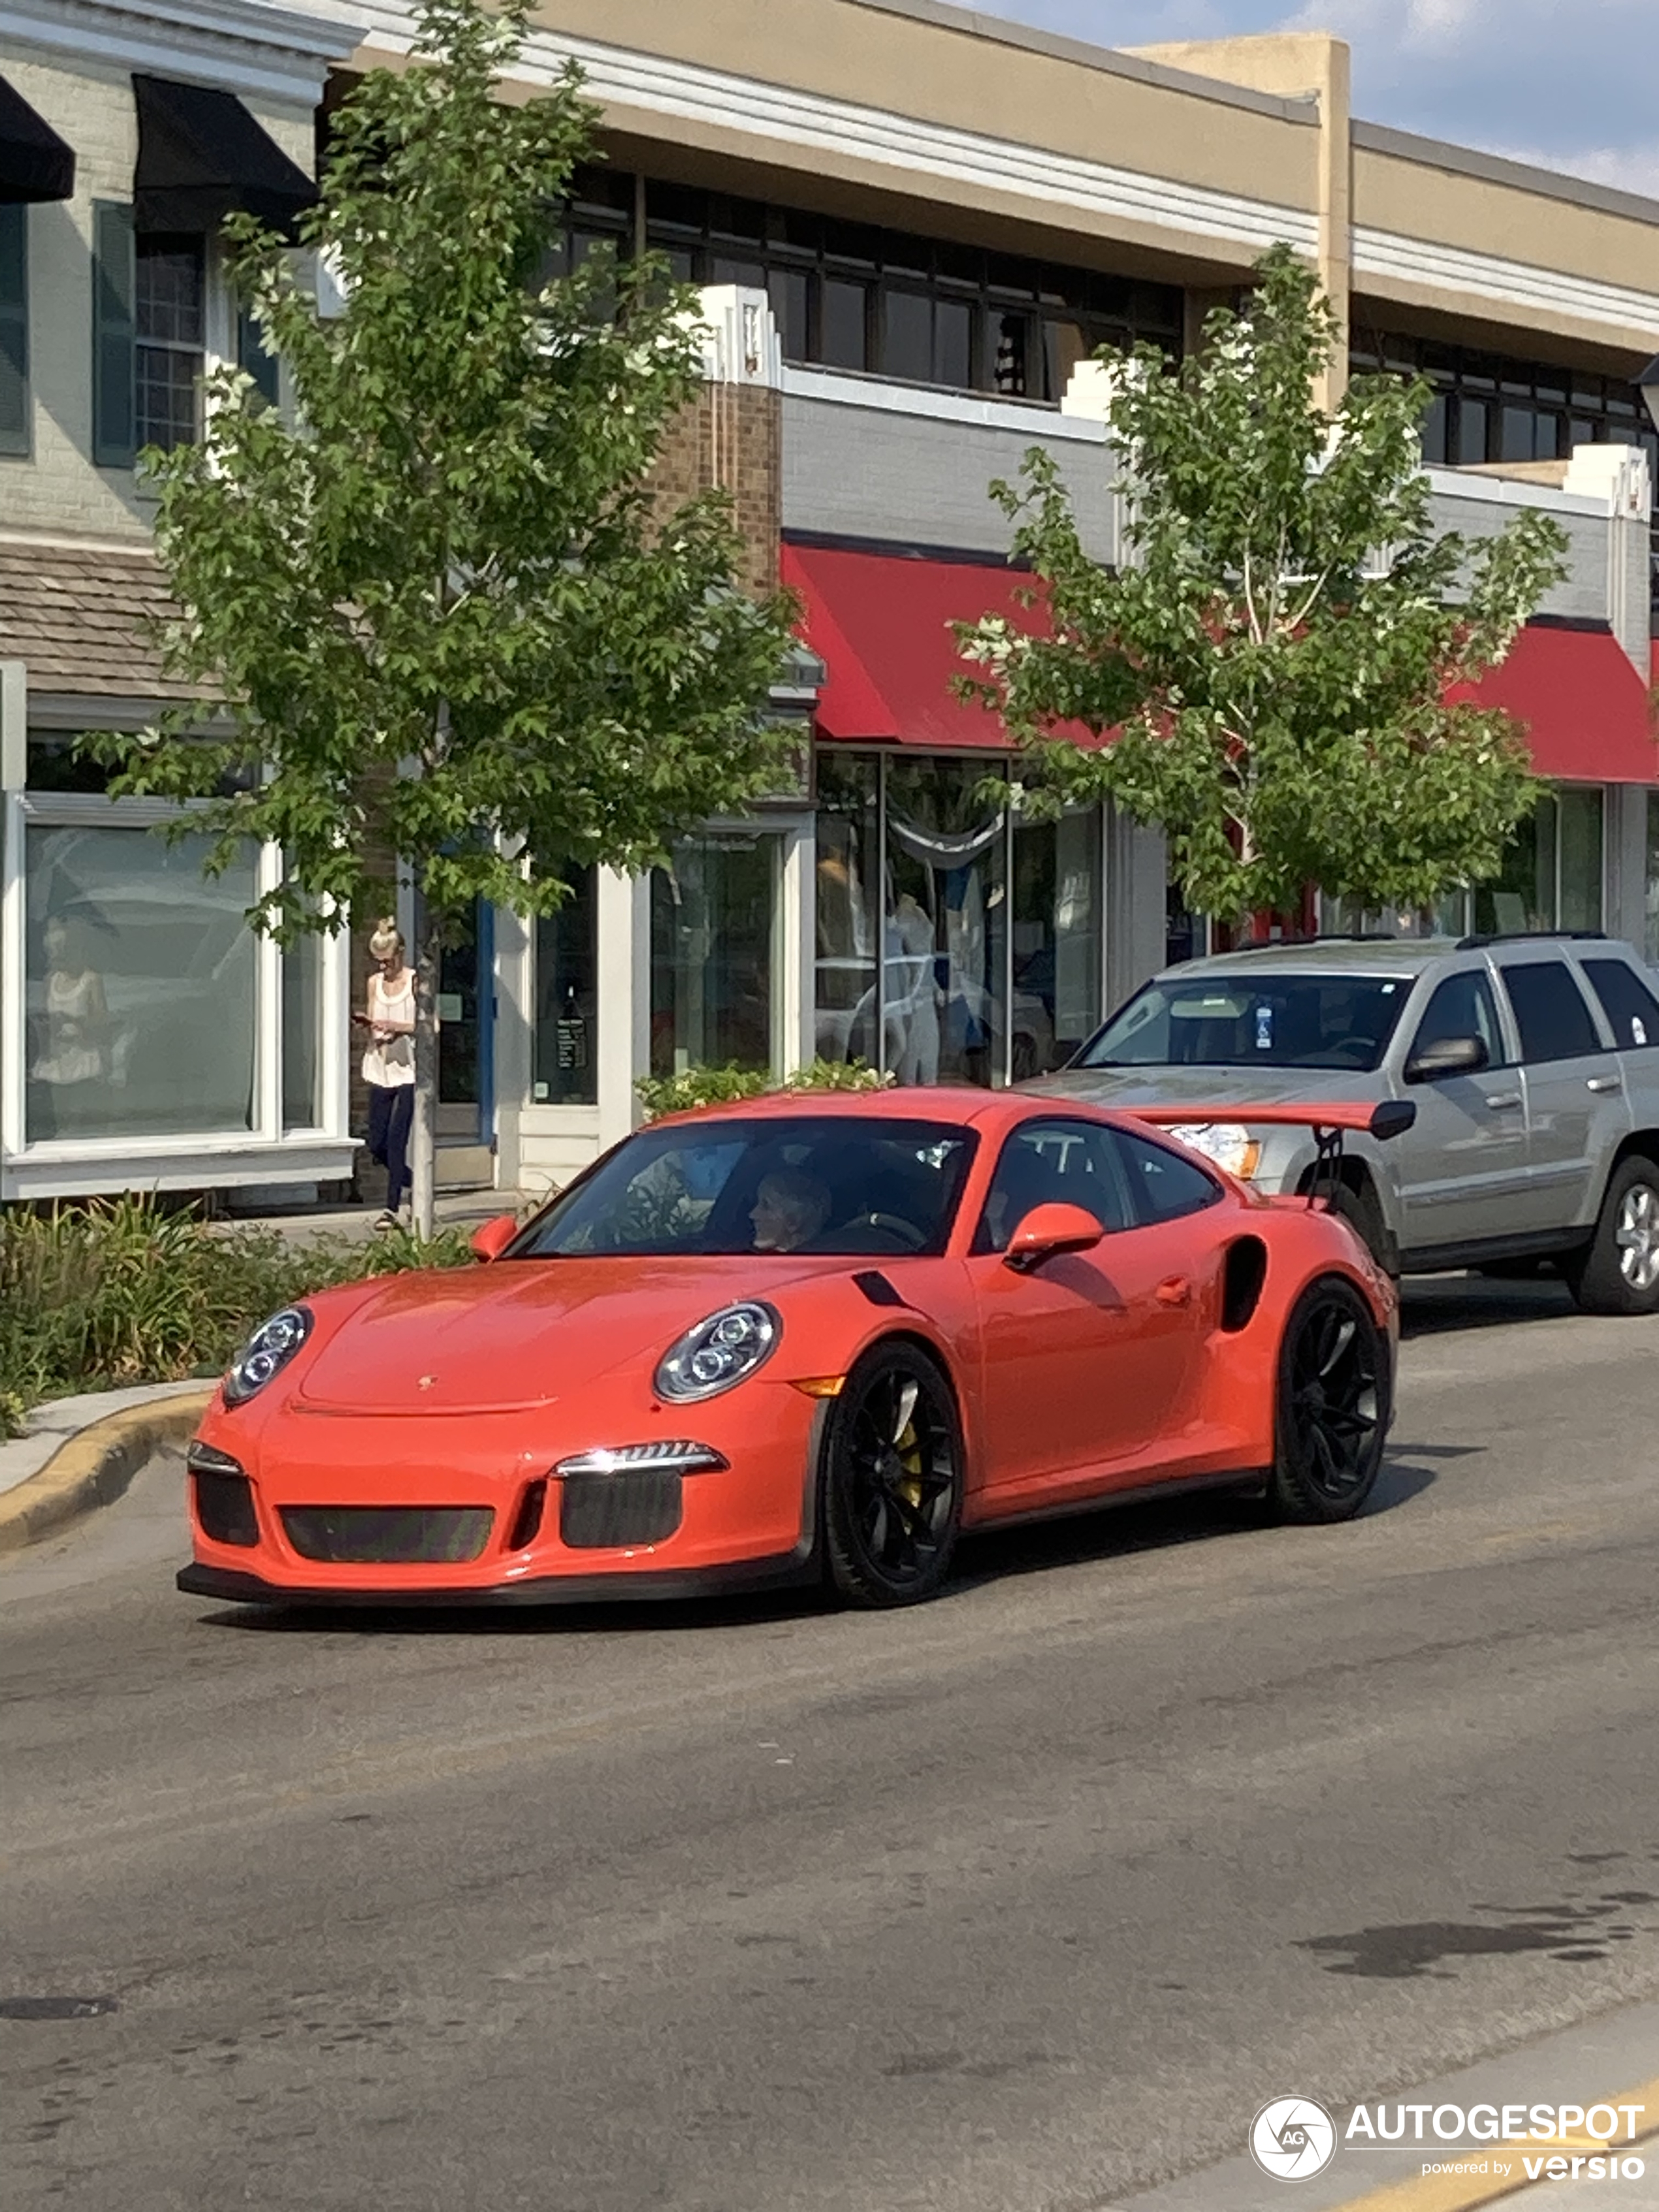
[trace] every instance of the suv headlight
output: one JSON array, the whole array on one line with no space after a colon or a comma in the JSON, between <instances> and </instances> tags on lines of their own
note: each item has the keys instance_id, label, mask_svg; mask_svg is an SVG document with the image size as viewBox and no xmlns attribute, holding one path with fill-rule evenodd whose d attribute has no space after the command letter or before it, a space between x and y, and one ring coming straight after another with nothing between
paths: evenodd
<instances>
[{"instance_id":1,"label":"suv headlight","mask_svg":"<svg viewBox=\"0 0 1659 2212\"><path fill-rule=\"evenodd\" d=\"M259 1326L235 1356L222 1382L222 1392L227 1405L240 1406L267 1385L301 1348L311 1331L313 1316L303 1305L283 1309Z\"/></svg>"},{"instance_id":2,"label":"suv headlight","mask_svg":"<svg viewBox=\"0 0 1659 2212\"><path fill-rule=\"evenodd\" d=\"M1241 1180L1249 1180L1255 1172L1261 1158L1261 1144L1241 1124L1212 1123L1209 1124L1168 1125L1170 1133L1214 1162L1226 1172Z\"/></svg>"},{"instance_id":3,"label":"suv headlight","mask_svg":"<svg viewBox=\"0 0 1659 2212\"><path fill-rule=\"evenodd\" d=\"M675 1403L709 1399L737 1385L758 1369L775 1348L781 1334L781 1319L774 1308L759 1301L745 1301L727 1307L705 1319L680 1338L665 1356L655 1372L654 1387L659 1395Z\"/></svg>"}]
</instances>

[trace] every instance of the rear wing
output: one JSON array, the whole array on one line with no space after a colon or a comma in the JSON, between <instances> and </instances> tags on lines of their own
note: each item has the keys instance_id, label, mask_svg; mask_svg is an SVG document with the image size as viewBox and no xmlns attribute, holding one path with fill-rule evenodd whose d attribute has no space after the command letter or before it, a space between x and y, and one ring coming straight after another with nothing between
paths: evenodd
<instances>
[{"instance_id":1,"label":"rear wing","mask_svg":"<svg viewBox=\"0 0 1659 2212\"><path fill-rule=\"evenodd\" d=\"M1131 1106L1120 1109L1157 1125L1175 1127L1218 1123L1304 1126L1314 1130L1317 1137L1328 1131L1339 1137L1350 1131L1364 1133L1381 1142L1402 1135L1414 1125L1418 1109L1413 1102L1389 1100L1370 1103L1302 1105L1285 1104L1242 1105L1236 1103L1213 1105Z\"/></svg>"},{"instance_id":2,"label":"rear wing","mask_svg":"<svg viewBox=\"0 0 1659 2212\"><path fill-rule=\"evenodd\" d=\"M1387 1141L1404 1134L1415 1122L1418 1109L1413 1102L1387 1100L1370 1103L1303 1105L1206 1105L1134 1107L1124 1109L1144 1121L1172 1129L1221 1122L1240 1125L1287 1125L1310 1127L1315 1138L1316 1157L1306 1194L1310 1207L1322 1194L1329 1199L1340 1182L1340 1164L1347 1132L1364 1133L1376 1141Z\"/></svg>"}]
</instances>

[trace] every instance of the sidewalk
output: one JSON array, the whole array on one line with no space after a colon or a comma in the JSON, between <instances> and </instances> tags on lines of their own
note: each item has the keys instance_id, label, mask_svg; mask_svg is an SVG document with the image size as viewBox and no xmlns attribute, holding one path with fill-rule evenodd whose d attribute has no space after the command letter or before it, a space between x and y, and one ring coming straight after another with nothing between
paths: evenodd
<instances>
[{"instance_id":1,"label":"sidewalk","mask_svg":"<svg viewBox=\"0 0 1659 2212\"><path fill-rule=\"evenodd\" d=\"M382 1208L371 1201L335 1209L314 1206L227 1215L214 1224L221 1233L228 1234L245 1230L270 1231L295 1241L330 1238L366 1242L374 1235ZM526 1213L541 1202L544 1194L512 1189L483 1189L439 1194L435 1203L436 1224L441 1229L469 1229L505 1212Z\"/></svg>"}]
</instances>

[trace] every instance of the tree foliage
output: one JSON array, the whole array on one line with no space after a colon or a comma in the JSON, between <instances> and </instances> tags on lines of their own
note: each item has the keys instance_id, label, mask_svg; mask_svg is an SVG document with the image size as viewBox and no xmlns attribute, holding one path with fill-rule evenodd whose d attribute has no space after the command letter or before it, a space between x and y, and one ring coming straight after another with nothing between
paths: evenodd
<instances>
[{"instance_id":1,"label":"tree foliage","mask_svg":"<svg viewBox=\"0 0 1659 2212\"><path fill-rule=\"evenodd\" d=\"M735 586L743 549L726 495L711 492L665 512L645 483L672 422L700 388L702 353L690 295L655 261L599 255L550 276L549 246L577 162L592 157L595 115L574 71L521 106L495 97L524 39L528 0L489 13L471 0L424 0L412 68L369 72L334 115L318 204L301 219L300 240L337 276L344 311L326 317L284 242L240 216L226 227L231 276L289 378L292 420L266 406L246 374L223 366L207 377L203 442L148 459L159 501L156 542L181 613L164 639L167 672L222 698L228 731L204 738L199 709L182 708L140 738L100 738L125 793L206 799L190 826L214 832L218 867L249 837L281 847L283 876L261 899L258 922L284 935L384 904L376 845L404 857L428 917L417 957L419 1089L432 1091L431 1002L439 949L483 897L531 915L557 906L571 866L646 866L707 814L738 810L778 778L781 747L763 712L787 641L789 603L747 598Z\"/></svg>"},{"instance_id":2,"label":"tree foliage","mask_svg":"<svg viewBox=\"0 0 1659 2212\"><path fill-rule=\"evenodd\" d=\"M1035 570L1051 633L1036 636L998 617L963 630L964 649L985 672L970 688L1001 712L1026 754L1027 807L1112 796L1133 817L1167 830L1173 872L1193 909L1226 918L1297 907L1309 883L1366 908L1424 906L1450 885L1496 872L1508 836L1537 797L1521 731L1509 716L1451 696L1498 663L1544 592L1565 572L1565 538L1551 517L1523 509L1499 535L1474 542L1433 530L1419 438L1428 386L1389 376L1355 379L1334 418L1315 405L1313 388L1335 341L1332 309L1288 247L1262 260L1246 311L1212 313L1200 349L1172 374L1154 348L1103 356L1115 368L1109 424L1127 489L1125 565L1106 569L1083 550L1067 493L1046 452L1027 454L1021 485L991 488L1016 525L1016 550ZM1112 741L1083 749L1060 733L1068 724Z\"/></svg>"}]
</instances>

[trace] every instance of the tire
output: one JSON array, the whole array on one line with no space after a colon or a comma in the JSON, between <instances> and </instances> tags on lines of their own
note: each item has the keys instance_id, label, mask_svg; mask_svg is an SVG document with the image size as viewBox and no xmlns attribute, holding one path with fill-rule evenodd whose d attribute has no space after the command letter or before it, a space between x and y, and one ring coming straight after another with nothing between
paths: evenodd
<instances>
[{"instance_id":1,"label":"tire","mask_svg":"<svg viewBox=\"0 0 1659 2212\"><path fill-rule=\"evenodd\" d=\"M1338 1186L1331 1198L1329 1210L1350 1224L1382 1272L1397 1279L1399 1273L1399 1255L1395 1239L1388 1228L1374 1188L1368 1181L1358 1188L1345 1182Z\"/></svg>"},{"instance_id":2,"label":"tire","mask_svg":"<svg viewBox=\"0 0 1659 2212\"><path fill-rule=\"evenodd\" d=\"M961 1425L951 1389L939 1365L917 1346L897 1341L875 1346L857 1364L837 1398L825 1445L823 1489L825 1549L830 1578L837 1592L851 1604L871 1609L920 1602L936 1595L948 1577L962 1513L964 1458Z\"/></svg>"},{"instance_id":3,"label":"tire","mask_svg":"<svg viewBox=\"0 0 1659 2212\"><path fill-rule=\"evenodd\" d=\"M1587 1313L1627 1316L1659 1313L1659 1164L1642 1155L1632 1155L1618 1163L1609 1178L1595 1229L1588 1245L1559 1262L1577 1304Z\"/></svg>"},{"instance_id":4,"label":"tire","mask_svg":"<svg viewBox=\"0 0 1659 2212\"><path fill-rule=\"evenodd\" d=\"M1280 1342L1277 1376L1276 1456L1267 1488L1268 1500L1279 1518L1298 1523L1330 1523L1351 1519L1362 1509L1380 1470L1389 1420L1391 1362L1388 1340L1358 1290L1340 1277L1324 1277L1308 1287L1293 1307Z\"/></svg>"}]
</instances>

